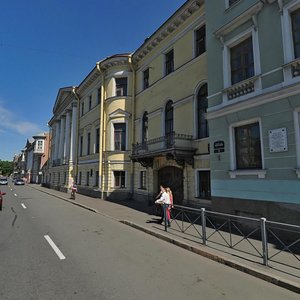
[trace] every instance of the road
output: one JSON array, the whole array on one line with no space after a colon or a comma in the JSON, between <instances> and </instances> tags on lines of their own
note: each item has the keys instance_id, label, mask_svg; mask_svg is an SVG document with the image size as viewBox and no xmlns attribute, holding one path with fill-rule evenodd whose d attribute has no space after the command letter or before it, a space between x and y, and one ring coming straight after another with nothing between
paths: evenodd
<instances>
[{"instance_id":1,"label":"road","mask_svg":"<svg viewBox=\"0 0 300 300\"><path fill-rule=\"evenodd\" d=\"M197 255L165 242L106 217L71 204L26 186L16 186L0 187L6 194L2 211L0 211L0 300L39 299L45 300L76 299L131 299L174 299L231 299L256 299L299 299L299 295Z\"/></svg>"}]
</instances>

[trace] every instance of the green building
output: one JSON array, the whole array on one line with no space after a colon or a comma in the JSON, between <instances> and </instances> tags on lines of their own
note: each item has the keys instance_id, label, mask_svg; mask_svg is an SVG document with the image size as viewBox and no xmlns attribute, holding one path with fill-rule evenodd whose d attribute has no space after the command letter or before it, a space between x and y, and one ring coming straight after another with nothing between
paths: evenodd
<instances>
[{"instance_id":1,"label":"green building","mask_svg":"<svg viewBox=\"0 0 300 300\"><path fill-rule=\"evenodd\" d=\"M209 125L211 164L212 209L223 212L256 217L265 217L271 220L300 224L300 71L300 0L283 1L267 0L263 1L253 0L206 0L208 79L208 104L207 117Z\"/></svg>"}]
</instances>

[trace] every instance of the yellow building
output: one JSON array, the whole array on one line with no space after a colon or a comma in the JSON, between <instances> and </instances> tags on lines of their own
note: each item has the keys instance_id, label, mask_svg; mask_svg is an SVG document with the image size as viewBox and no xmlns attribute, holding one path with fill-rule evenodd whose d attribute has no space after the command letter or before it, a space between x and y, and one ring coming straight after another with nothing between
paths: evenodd
<instances>
[{"instance_id":1,"label":"yellow building","mask_svg":"<svg viewBox=\"0 0 300 300\"><path fill-rule=\"evenodd\" d=\"M210 203L210 170L208 128L206 119L207 99L207 79L205 22L204 1L196 0L188 0L132 54L120 54L109 57L99 62L77 88L65 88L60 90L54 109L54 116L49 124L53 129L52 139L53 143L52 148L51 186L68 188L73 180L77 182L79 193L104 198L124 199L131 198L142 201L152 201L159 189L159 185L170 186L174 194L174 202L180 204L198 204L202 206ZM72 124L68 114L72 108ZM70 137L72 141L66 142L63 137ZM69 162L71 168L62 165ZM68 130L67 122L72 129ZM64 153L70 153L68 158Z\"/></svg>"},{"instance_id":2,"label":"yellow building","mask_svg":"<svg viewBox=\"0 0 300 300\"><path fill-rule=\"evenodd\" d=\"M131 56L128 54L120 54L112 56L97 63L95 68L88 75L76 89L76 93L79 103L78 138L78 158L77 181L79 192L85 194L93 196L109 198L112 196L119 199L128 198L130 194L131 163L129 155L132 136L131 138L132 93L133 89L131 61Z\"/></svg>"},{"instance_id":3,"label":"yellow building","mask_svg":"<svg viewBox=\"0 0 300 300\"><path fill-rule=\"evenodd\" d=\"M195 204L204 205L210 203L210 170L208 128L206 119L207 99L207 81L205 20L204 1L188 1L180 8L135 51L132 57L133 64L136 74L134 124L134 143L131 157L134 162L134 198L136 199L152 201L159 190L159 185L168 186L173 190L174 202L178 204Z\"/></svg>"}]
</instances>

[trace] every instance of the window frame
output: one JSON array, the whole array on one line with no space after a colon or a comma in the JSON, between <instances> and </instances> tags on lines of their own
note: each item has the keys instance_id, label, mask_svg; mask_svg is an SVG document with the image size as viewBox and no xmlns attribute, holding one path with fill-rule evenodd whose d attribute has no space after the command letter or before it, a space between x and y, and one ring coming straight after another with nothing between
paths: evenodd
<instances>
[{"instance_id":1,"label":"window frame","mask_svg":"<svg viewBox=\"0 0 300 300\"><path fill-rule=\"evenodd\" d=\"M128 77L126 76L122 76L118 77L115 77L115 96L118 97L127 97L128 95ZM119 81L123 80L126 79L126 85L124 84L117 83L117 81ZM119 88L118 86L119 84Z\"/></svg>"},{"instance_id":2,"label":"window frame","mask_svg":"<svg viewBox=\"0 0 300 300\"><path fill-rule=\"evenodd\" d=\"M236 178L237 175L257 175L259 179L260 178L265 178L266 173L265 168L264 149L263 140L262 127L262 123L260 118L252 118L254 119L250 119L235 123L231 124L229 127L229 133L230 155L230 169L229 174L231 178ZM241 127L247 125L253 124L258 122L260 138L261 161L261 168L257 169L237 169L236 154L235 128Z\"/></svg>"},{"instance_id":3,"label":"window frame","mask_svg":"<svg viewBox=\"0 0 300 300\"><path fill-rule=\"evenodd\" d=\"M142 144L147 142L148 138L148 136L149 130L148 132L149 126L148 128L149 120L148 113L146 110L143 115L142 120L141 140Z\"/></svg>"},{"instance_id":4,"label":"window frame","mask_svg":"<svg viewBox=\"0 0 300 300\"><path fill-rule=\"evenodd\" d=\"M252 27L251 27L225 42L224 41L223 48L223 89L225 90L233 86L231 82L231 64L230 49L235 46L239 44L251 36L252 36L252 43L254 66L254 77L259 77L255 80L254 87L254 93L258 93L262 88L260 74L261 76L261 69L260 50L258 36L258 29L255 29L253 25ZM253 96L254 94L250 93L239 97L235 99L239 100L243 100ZM231 103L234 101L228 99L226 92L223 92L223 102L225 103L229 102Z\"/></svg>"},{"instance_id":5,"label":"window frame","mask_svg":"<svg viewBox=\"0 0 300 300\"><path fill-rule=\"evenodd\" d=\"M201 26L194 30L194 56L195 58L199 56L200 56L207 51L206 48L207 50L206 35L206 24L202 24ZM198 47L199 49L198 45L197 40L198 42L197 36L197 32L199 32L203 27L204 29L204 51L198 53Z\"/></svg>"},{"instance_id":6,"label":"window frame","mask_svg":"<svg viewBox=\"0 0 300 300\"><path fill-rule=\"evenodd\" d=\"M126 151L127 149L127 122L113 122L112 125L113 130L112 134L113 138L112 140L113 146L113 151ZM124 144L122 144L122 139L123 141L122 134L121 136L120 147L121 149L117 149L116 144L116 134L115 125L120 125L120 124L124 125L125 129L124 132L122 129L122 133L123 131L125 135ZM124 145L124 149L121 148L123 148Z\"/></svg>"},{"instance_id":7,"label":"window frame","mask_svg":"<svg viewBox=\"0 0 300 300\"><path fill-rule=\"evenodd\" d=\"M147 68L142 72L143 76L143 90L147 90L145 89L149 88L149 81L150 73L150 69L149 67ZM148 76L145 76L146 75Z\"/></svg>"},{"instance_id":8,"label":"window frame","mask_svg":"<svg viewBox=\"0 0 300 300\"><path fill-rule=\"evenodd\" d=\"M208 85L206 82L202 84L198 90L196 98L196 139L201 139L208 138L209 136L208 120L207 119L205 115L207 113L208 105ZM202 132L202 127L203 125L200 119L200 109L199 105L201 101L202 102L203 99L199 99L199 95L201 91L206 85L206 92L207 90L206 96L206 108L205 112L206 113L202 112L203 118L206 122L204 123L206 124L205 127L206 135L201 137L200 132Z\"/></svg>"},{"instance_id":9,"label":"window frame","mask_svg":"<svg viewBox=\"0 0 300 300\"><path fill-rule=\"evenodd\" d=\"M112 171L113 175L113 186L111 186L115 189L125 189L126 187L126 171L122 170L114 170ZM116 181L116 174L117 172L120 173L121 183L120 181L121 185L120 185L117 186L116 183L117 179ZM122 178L123 180L124 178L124 186L122 186ZM122 176L123 174L123 177Z\"/></svg>"},{"instance_id":10,"label":"window frame","mask_svg":"<svg viewBox=\"0 0 300 300\"><path fill-rule=\"evenodd\" d=\"M147 174L146 170L141 170L139 176L139 189L141 189L146 190L147 188Z\"/></svg>"},{"instance_id":11,"label":"window frame","mask_svg":"<svg viewBox=\"0 0 300 300\"><path fill-rule=\"evenodd\" d=\"M174 58L175 57L174 52L174 48L170 49L164 53L164 76L167 76L175 71L175 67ZM172 60L169 61L168 58L171 53L172 53ZM170 68L169 66L170 64Z\"/></svg>"},{"instance_id":12,"label":"window frame","mask_svg":"<svg viewBox=\"0 0 300 300\"><path fill-rule=\"evenodd\" d=\"M199 169L195 169L195 177L194 177L196 182L195 183L195 198L203 199L207 200L211 200L212 196L211 181L211 170L208 168L203 168ZM200 192L200 176L199 176L201 172L209 172L209 176L210 190L210 196L206 197L201 197Z\"/></svg>"}]
</instances>

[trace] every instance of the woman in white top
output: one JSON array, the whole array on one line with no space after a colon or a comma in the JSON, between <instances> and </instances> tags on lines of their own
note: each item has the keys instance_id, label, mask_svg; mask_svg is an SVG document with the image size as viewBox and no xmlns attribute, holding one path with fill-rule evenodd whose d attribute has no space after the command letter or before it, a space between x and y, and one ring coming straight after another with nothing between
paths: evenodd
<instances>
[{"instance_id":1,"label":"woman in white top","mask_svg":"<svg viewBox=\"0 0 300 300\"><path fill-rule=\"evenodd\" d=\"M166 213L167 209L171 203L170 201L170 197L168 193L167 193L165 188L161 187L161 191L162 191L161 197L157 200L154 202L157 203L162 204L164 209L163 212L164 210L164 220L168 219L167 218L167 217ZM171 221L167 220L168 224L168 226L170 226L170 222Z\"/></svg>"}]
</instances>

